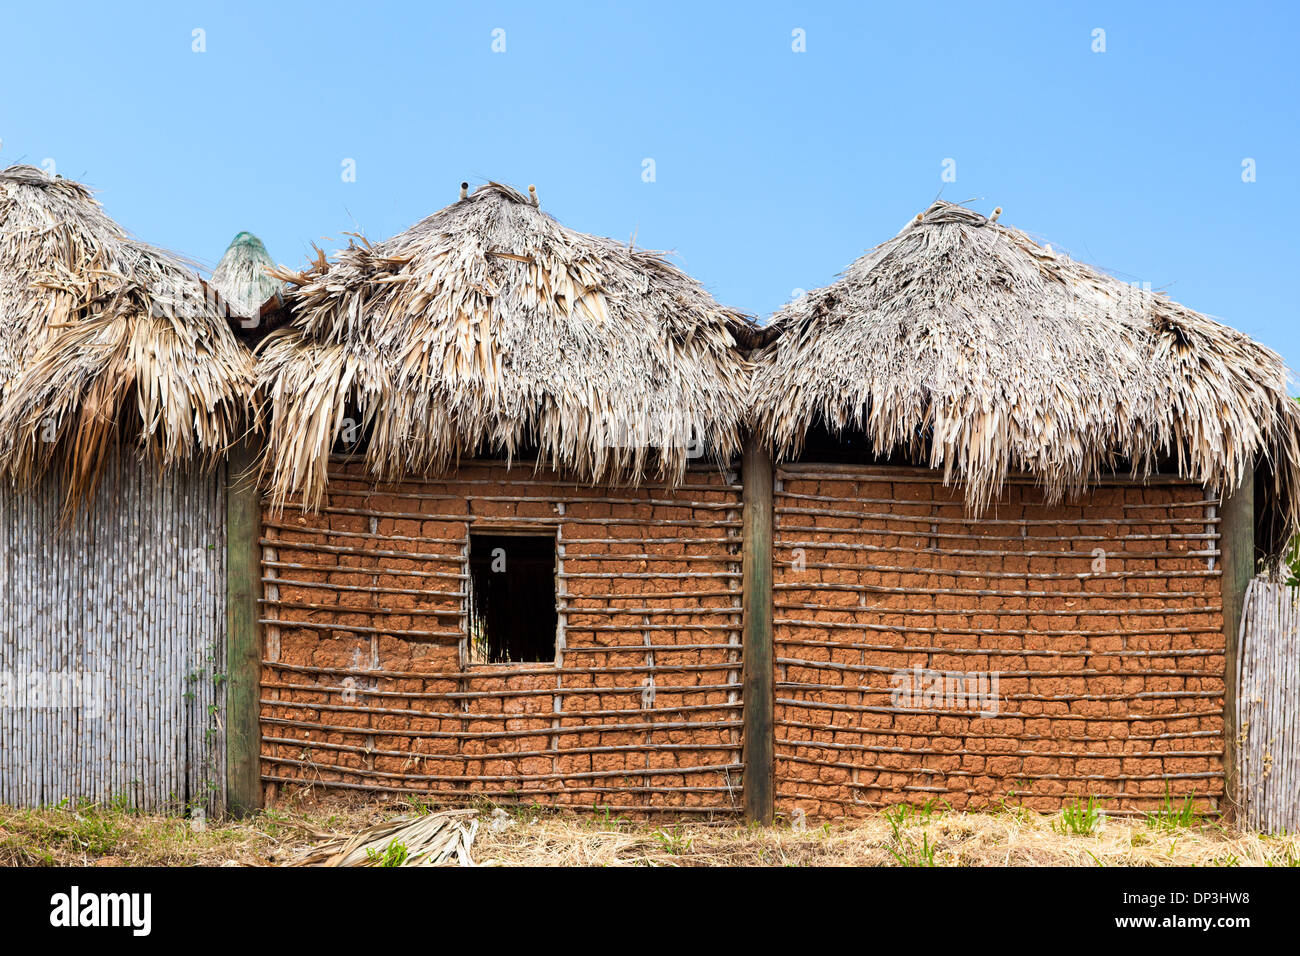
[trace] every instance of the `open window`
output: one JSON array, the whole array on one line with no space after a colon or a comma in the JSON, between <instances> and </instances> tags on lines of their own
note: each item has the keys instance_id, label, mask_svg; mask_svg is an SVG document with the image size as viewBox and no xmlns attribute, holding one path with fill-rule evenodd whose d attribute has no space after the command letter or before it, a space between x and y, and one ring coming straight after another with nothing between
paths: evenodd
<instances>
[{"instance_id":1,"label":"open window","mask_svg":"<svg viewBox=\"0 0 1300 956\"><path fill-rule=\"evenodd\" d=\"M473 533L469 537L468 626L468 661L472 664L550 662L555 659L557 631L556 560L556 541L553 534Z\"/></svg>"}]
</instances>

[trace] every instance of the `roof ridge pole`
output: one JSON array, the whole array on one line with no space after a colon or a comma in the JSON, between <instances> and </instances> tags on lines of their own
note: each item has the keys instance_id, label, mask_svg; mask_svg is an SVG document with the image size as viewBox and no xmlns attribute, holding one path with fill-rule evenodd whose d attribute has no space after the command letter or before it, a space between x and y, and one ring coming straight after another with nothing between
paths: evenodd
<instances>
[{"instance_id":1,"label":"roof ridge pole","mask_svg":"<svg viewBox=\"0 0 1300 956\"><path fill-rule=\"evenodd\" d=\"M1239 487L1223 496L1220 512L1220 557L1223 633L1225 642L1224 663L1223 730L1224 813L1235 816L1238 802L1238 773L1237 758L1239 726L1237 718L1238 676L1237 672L1245 594L1255 571L1254 479L1255 467L1253 461L1247 467Z\"/></svg>"},{"instance_id":2,"label":"roof ridge pole","mask_svg":"<svg viewBox=\"0 0 1300 956\"><path fill-rule=\"evenodd\" d=\"M260 565L261 503L254 468L257 456L254 437L246 435L231 448L226 463L226 567L227 679L226 683L227 811L234 816L243 816L261 808L259 704L262 637L260 620L261 572Z\"/></svg>"},{"instance_id":3,"label":"roof ridge pole","mask_svg":"<svg viewBox=\"0 0 1300 956\"><path fill-rule=\"evenodd\" d=\"M742 745L744 810L747 821L770 826L774 815L774 655L773 626L773 462L760 437L751 433L745 439L741 472L742 496L743 734Z\"/></svg>"}]
</instances>

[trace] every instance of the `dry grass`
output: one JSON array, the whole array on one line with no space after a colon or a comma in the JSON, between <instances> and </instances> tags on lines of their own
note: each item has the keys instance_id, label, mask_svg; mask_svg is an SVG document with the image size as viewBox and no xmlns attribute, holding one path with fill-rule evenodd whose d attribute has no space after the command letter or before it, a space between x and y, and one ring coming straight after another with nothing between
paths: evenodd
<instances>
[{"instance_id":1,"label":"dry grass","mask_svg":"<svg viewBox=\"0 0 1300 956\"><path fill-rule=\"evenodd\" d=\"M1073 835L1060 814L1044 815L1016 809L987 814L911 811L882 813L858 822L800 826L783 823L768 829L729 824L626 821L616 817L519 808L496 810L484 807L471 855L479 865L534 866L1288 866L1300 865L1300 836L1266 836L1238 832L1211 822L1187 826L1136 819L1104 819L1091 835ZM387 804L266 811L247 821L214 823L200 831L182 818L129 813L120 809L86 806L70 809L17 810L0 807L0 865L284 865L302 857L314 848L402 813L420 812L422 808Z\"/></svg>"}]
</instances>

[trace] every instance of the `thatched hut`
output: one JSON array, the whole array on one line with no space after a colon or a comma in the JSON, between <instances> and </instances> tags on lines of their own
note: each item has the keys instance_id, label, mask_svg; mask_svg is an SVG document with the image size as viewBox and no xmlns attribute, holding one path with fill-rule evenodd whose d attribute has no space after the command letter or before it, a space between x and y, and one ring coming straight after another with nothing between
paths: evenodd
<instances>
[{"instance_id":1,"label":"thatched hut","mask_svg":"<svg viewBox=\"0 0 1300 956\"><path fill-rule=\"evenodd\" d=\"M219 674L224 672L225 580L223 451L245 429L253 382L251 353L231 334L223 304L182 261L130 238L104 212L84 186L17 165L0 173L0 468L8 486L0 494L0 521L6 546L0 559L0 588L11 603L0 620L0 738L0 804L35 804L69 798L125 798L140 807L184 803L216 809L223 804L224 771Z\"/></svg>"},{"instance_id":2,"label":"thatched hut","mask_svg":"<svg viewBox=\"0 0 1300 956\"><path fill-rule=\"evenodd\" d=\"M773 538L777 807L827 814L940 796L958 806L985 806L1006 797L1046 810L1088 794L1116 812L1149 808L1167 792L1222 808L1230 702L1241 585L1261 558L1279 551L1297 528L1300 418L1281 358L1248 337L1151 292L1122 283L969 209L938 201L891 239L860 258L833 285L808 293L778 312L757 354L751 401L758 434L777 459Z\"/></svg>"},{"instance_id":3,"label":"thatched hut","mask_svg":"<svg viewBox=\"0 0 1300 956\"><path fill-rule=\"evenodd\" d=\"M536 197L490 182L386 242L359 241L301 273L281 273L292 286L276 328L260 346L259 381L268 416L263 574L267 582L261 777L271 789L316 786L451 798L469 795L570 805L717 812L738 807L740 755L740 490L736 470L748 370L735 345L753 330L744 316L722 307L661 255L567 229L540 209Z\"/></svg>"}]
</instances>

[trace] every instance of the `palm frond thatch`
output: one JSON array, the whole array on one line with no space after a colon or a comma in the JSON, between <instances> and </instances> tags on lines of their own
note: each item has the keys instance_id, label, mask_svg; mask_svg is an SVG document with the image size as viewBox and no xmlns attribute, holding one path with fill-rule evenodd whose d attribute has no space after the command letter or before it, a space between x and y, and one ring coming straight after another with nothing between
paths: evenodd
<instances>
[{"instance_id":1,"label":"palm frond thatch","mask_svg":"<svg viewBox=\"0 0 1300 956\"><path fill-rule=\"evenodd\" d=\"M166 467L196 459L212 460L236 438L246 419L253 386L252 355L230 332L221 302L188 267L170 255L132 239L105 214L86 188L25 165L0 171L0 468L23 485L32 484L57 461L65 476L69 505L88 499L114 449L131 446Z\"/></svg>"},{"instance_id":2,"label":"palm frond thatch","mask_svg":"<svg viewBox=\"0 0 1300 956\"><path fill-rule=\"evenodd\" d=\"M432 473L487 448L512 458L524 448L537 448L537 461L596 480L634 480L649 474L671 480L682 474L696 437L718 458L737 452L749 370L735 339L753 327L739 312L722 307L661 255L567 229L509 186L491 182L384 243L354 241L330 263L323 256L304 274L276 273L297 287L287 296L293 319L260 346L259 385L271 411L266 464L275 501L301 492L310 507L324 494L328 455L348 423L370 433L365 459L376 478Z\"/></svg>"},{"instance_id":3,"label":"palm frond thatch","mask_svg":"<svg viewBox=\"0 0 1300 956\"><path fill-rule=\"evenodd\" d=\"M451 809L379 821L350 836L334 836L302 853L288 865L333 867L473 865L471 850L478 831L478 811L473 809Z\"/></svg>"},{"instance_id":4,"label":"palm frond thatch","mask_svg":"<svg viewBox=\"0 0 1300 956\"><path fill-rule=\"evenodd\" d=\"M241 317L256 317L261 306L280 289L281 283L269 274L275 265L261 240L247 231L236 234L212 274L211 285L216 288L234 315Z\"/></svg>"},{"instance_id":5,"label":"palm frond thatch","mask_svg":"<svg viewBox=\"0 0 1300 956\"><path fill-rule=\"evenodd\" d=\"M778 456L797 456L810 426L862 432L881 457L899 453L965 483L968 504L977 510L998 493L1009 471L1031 472L1054 499L1086 487L1104 471L1121 466L1141 478L1162 465L1211 488L1233 490L1256 458L1264 465L1270 548L1282 547L1300 523L1300 408L1287 396L1288 373L1280 356L1246 336L1157 294L1122 283L962 206L938 201L894 237L857 260L830 286L808 293L775 314L775 339L756 353L751 399L756 427Z\"/></svg>"}]
</instances>

